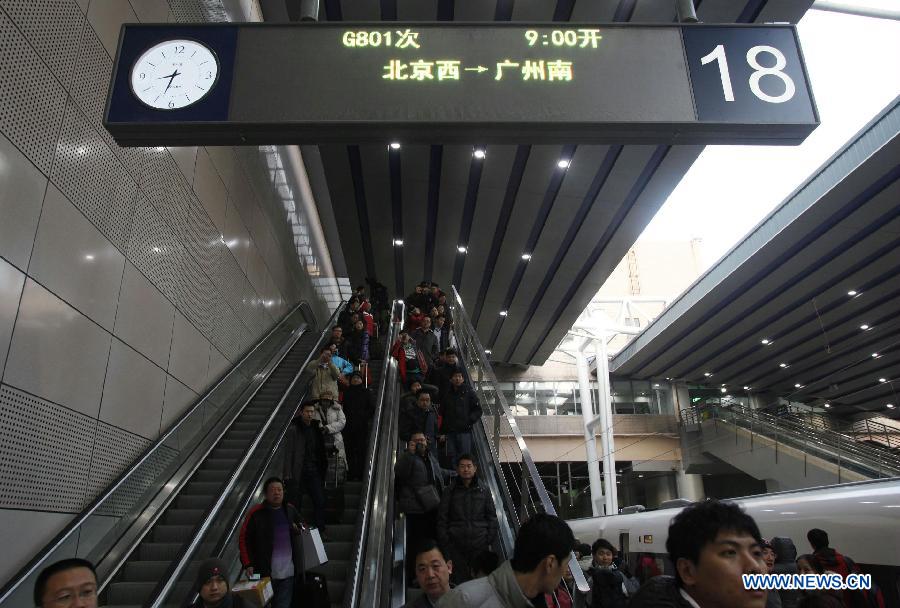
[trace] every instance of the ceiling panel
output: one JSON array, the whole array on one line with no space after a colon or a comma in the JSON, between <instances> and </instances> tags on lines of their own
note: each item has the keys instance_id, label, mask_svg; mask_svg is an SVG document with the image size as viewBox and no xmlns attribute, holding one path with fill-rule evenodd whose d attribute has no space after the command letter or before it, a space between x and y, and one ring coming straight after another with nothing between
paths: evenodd
<instances>
[{"instance_id":1,"label":"ceiling panel","mask_svg":"<svg viewBox=\"0 0 900 608\"><path fill-rule=\"evenodd\" d=\"M401 149L403 181L402 181L404 256L406 293L412 292L414 286L424 279L425 246L427 233L428 189L430 158L430 146L419 145L415 146L409 145Z\"/></svg>"},{"instance_id":2,"label":"ceiling panel","mask_svg":"<svg viewBox=\"0 0 900 608\"><path fill-rule=\"evenodd\" d=\"M319 147L321 158L329 188L331 202L336 222L341 239L341 246L349 274L357 281L362 281L367 275L365 263L366 258L353 189L352 183L349 177L349 164L346 146L329 145Z\"/></svg>"},{"instance_id":3,"label":"ceiling panel","mask_svg":"<svg viewBox=\"0 0 900 608\"><path fill-rule=\"evenodd\" d=\"M402 21L435 21L438 17L438 0L396 0L398 19Z\"/></svg>"}]
</instances>

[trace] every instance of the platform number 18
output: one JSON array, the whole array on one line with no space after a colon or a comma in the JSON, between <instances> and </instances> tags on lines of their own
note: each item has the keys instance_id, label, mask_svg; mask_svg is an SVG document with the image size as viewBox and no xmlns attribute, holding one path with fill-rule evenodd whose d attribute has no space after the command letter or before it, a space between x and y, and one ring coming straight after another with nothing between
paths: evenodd
<instances>
[{"instance_id":1,"label":"platform number 18","mask_svg":"<svg viewBox=\"0 0 900 608\"><path fill-rule=\"evenodd\" d=\"M753 94L761 100L771 103L783 103L792 99L796 91L795 83L783 70L788 62L780 50L771 46L759 45L751 48L747 51L746 58L748 64L754 71L749 78L749 86ZM701 63L705 65L714 61L718 62L720 77L725 100L731 102L735 101L724 45L719 44L712 52L701 58ZM785 91L779 95L771 95L763 91L761 87L761 81L764 76L772 76L782 80ZM764 67L759 62L760 54L770 54L776 59L773 67Z\"/></svg>"}]
</instances>

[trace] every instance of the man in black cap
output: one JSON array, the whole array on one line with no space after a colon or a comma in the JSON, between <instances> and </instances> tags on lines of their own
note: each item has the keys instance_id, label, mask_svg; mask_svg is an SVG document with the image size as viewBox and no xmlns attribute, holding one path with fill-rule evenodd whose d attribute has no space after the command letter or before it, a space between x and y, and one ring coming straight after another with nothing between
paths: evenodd
<instances>
[{"instance_id":1,"label":"man in black cap","mask_svg":"<svg viewBox=\"0 0 900 608\"><path fill-rule=\"evenodd\" d=\"M240 596L230 592L226 564L222 559L211 558L203 562L198 569L195 587L200 596L191 608L244 608L244 603Z\"/></svg>"}]
</instances>

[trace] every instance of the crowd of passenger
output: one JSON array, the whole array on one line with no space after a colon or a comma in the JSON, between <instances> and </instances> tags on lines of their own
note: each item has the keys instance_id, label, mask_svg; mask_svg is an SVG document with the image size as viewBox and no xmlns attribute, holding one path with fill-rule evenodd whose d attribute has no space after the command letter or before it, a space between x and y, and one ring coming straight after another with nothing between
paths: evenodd
<instances>
[{"instance_id":1,"label":"crowd of passenger","mask_svg":"<svg viewBox=\"0 0 900 608\"><path fill-rule=\"evenodd\" d=\"M611 542L598 538L590 548L578 541L567 524L559 517L540 513L523 522L516 537L512 558L502 562L493 553L483 553L468 562L471 578L458 584L454 577L460 555L451 548L456 532L446 539L419 538L409 545L420 595L407 603L404 608L568 608L573 606L647 608L764 608L775 606L802 608L885 608L883 596L875 587L867 591L770 591L745 589L742 575L780 572L807 574L835 573L843 578L860 571L853 560L830 547L827 531L812 528L806 535L813 552L790 559L778 555L779 548L789 557L795 549L788 538L772 544L763 539L755 521L736 504L712 499L687 506L672 519L665 546L674 572L662 575L643 564L638 564L634 575ZM55 563L39 573L34 586L34 605L41 608L94 608L98 605L96 572L91 562L75 557ZM217 558L203 562L197 570L194 590L199 596L191 608L244 608L241 597L231 592L226 564ZM264 509L284 512L291 526L300 525L294 509L282 501L283 487L278 479L267 483ZM587 597L577 591L570 570L572 551L592 588ZM272 552L268 563L258 562L260 568L277 569L277 537L273 547L271 538L264 550ZM283 601L284 595L277 592L273 605ZM293 605L300 607L307 605L301 596ZM277 526L268 531L277 536Z\"/></svg>"},{"instance_id":2,"label":"crowd of passenger","mask_svg":"<svg viewBox=\"0 0 900 608\"><path fill-rule=\"evenodd\" d=\"M472 429L483 413L454 347L453 323L445 296L437 284L423 282L406 299L408 313L398 338L389 348L405 390L400 397L398 455L395 468L397 509L406 520L408 579L420 592L405 608L822 608L885 608L880 591L756 591L744 589L741 574L837 574L843 578L860 571L853 560L830 547L827 532L814 528L807 533L812 552L798 556L791 538L763 539L755 521L734 503L709 500L685 507L671 522L666 543L668 562L648 554L637 554L631 564L608 539L598 538L590 545L577 541L568 525L558 517L538 513L520 525L511 559L500 562L497 512L490 488L482 481L472 449ZM368 362L387 346L380 341L392 317L384 287L374 282L371 301L359 286L316 357L308 365L310 399L302 403L286 434L283 476L268 478L263 485L263 501L249 510L239 533L240 558L244 573L271 579L273 608L303 607L311 600L298 590L297 579L304 570L296 539L302 529L312 523L326 542L329 499L338 500L344 480L362 480L374 408ZM46 568L36 579L33 602L43 608L92 608L98 604L95 566L83 559L67 559ZM232 592L225 562L211 558L197 568L195 608L244 608L242 597ZM570 566L580 568L591 589L586 593L578 592ZM312 521L305 522L299 511L305 495L312 501Z\"/></svg>"}]
</instances>

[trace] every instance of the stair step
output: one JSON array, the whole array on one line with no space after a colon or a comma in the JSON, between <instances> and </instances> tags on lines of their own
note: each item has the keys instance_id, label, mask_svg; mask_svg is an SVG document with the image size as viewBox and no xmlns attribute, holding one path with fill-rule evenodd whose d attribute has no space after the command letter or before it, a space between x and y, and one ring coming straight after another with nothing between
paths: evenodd
<instances>
[{"instance_id":1,"label":"stair step","mask_svg":"<svg viewBox=\"0 0 900 608\"><path fill-rule=\"evenodd\" d=\"M207 510L212 504L215 498L214 496L192 495L188 495L180 494L176 500L176 509L198 509Z\"/></svg>"},{"instance_id":2,"label":"stair step","mask_svg":"<svg viewBox=\"0 0 900 608\"><path fill-rule=\"evenodd\" d=\"M351 567L351 562L344 560L337 560L329 558L329 561L324 564L312 569L311 572L320 574L325 576L326 580L345 580ZM330 598L333 600L336 598Z\"/></svg>"},{"instance_id":3,"label":"stair step","mask_svg":"<svg viewBox=\"0 0 900 608\"><path fill-rule=\"evenodd\" d=\"M107 592L108 602L113 603L120 604L136 602L140 604L144 604L158 584L157 580L150 582L115 582L111 584Z\"/></svg>"},{"instance_id":4,"label":"stair step","mask_svg":"<svg viewBox=\"0 0 900 608\"><path fill-rule=\"evenodd\" d=\"M139 553L139 559L143 561L172 561L178 557L182 548L182 543L170 543L144 542L140 544Z\"/></svg>"},{"instance_id":5,"label":"stair step","mask_svg":"<svg viewBox=\"0 0 900 608\"><path fill-rule=\"evenodd\" d=\"M181 492L181 495L191 496L192 495L197 495L211 497L218 494L222 487L222 482L208 482L191 480L184 488Z\"/></svg>"},{"instance_id":6,"label":"stair step","mask_svg":"<svg viewBox=\"0 0 900 608\"><path fill-rule=\"evenodd\" d=\"M170 542L182 542L189 538L195 526L191 525L155 525L152 533L154 541L163 543Z\"/></svg>"},{"instance_id":7,"label":"stair step","mask_svg":"<svg viewBox=\"0 0 900 608\"><path fill-rule=\"evenodd\" d=\"M207 470L199 469L192 478L193 481L206 482L217 482L222 483L229 475L230 470Z\"/></svg>"},{"instance_id":8,"label":"stair step","mask_svg":"<svg viewBox=\"0 0 900 608\"><path fill-rule=\"evenodd\" d=\"M200 521L206 511L203 509L168 509L165 513L162 519L163 523L167 525L193 525Z\"/></svg>"},{"instance_id":9,"label":"stair step","mask_svg":"<svg viewBox=\"0 0 900 608\"><path fill-rule=\"evenodd\" d=\"M140 582L159 581L164 575L173 562L169 561L137 561L129 560L126 563L120 576L122 582Z\"/></svg>"},{"instance_id":10,"label":"stair step","mask_svg":"<svg viewBox=\"0 0 900 608\"><path fill-rule=\"evenodd\" d=\"M203 463L199 470L202 471L232 471L236 463L233 459L219 458L221 459L213 458L208 458Z\"/></svg>"},{"instance_id":11,"label":"stair step","mask_svg":"<svg viewBox=\"0 0 900 608\"><path fill-rule=\"evenodd\" d=\"M328 556L329 560L348 561L352 559L355 543L351 541L341 542L330 541L324 543L325 549Z\"/></svg>"}]
</instances>

